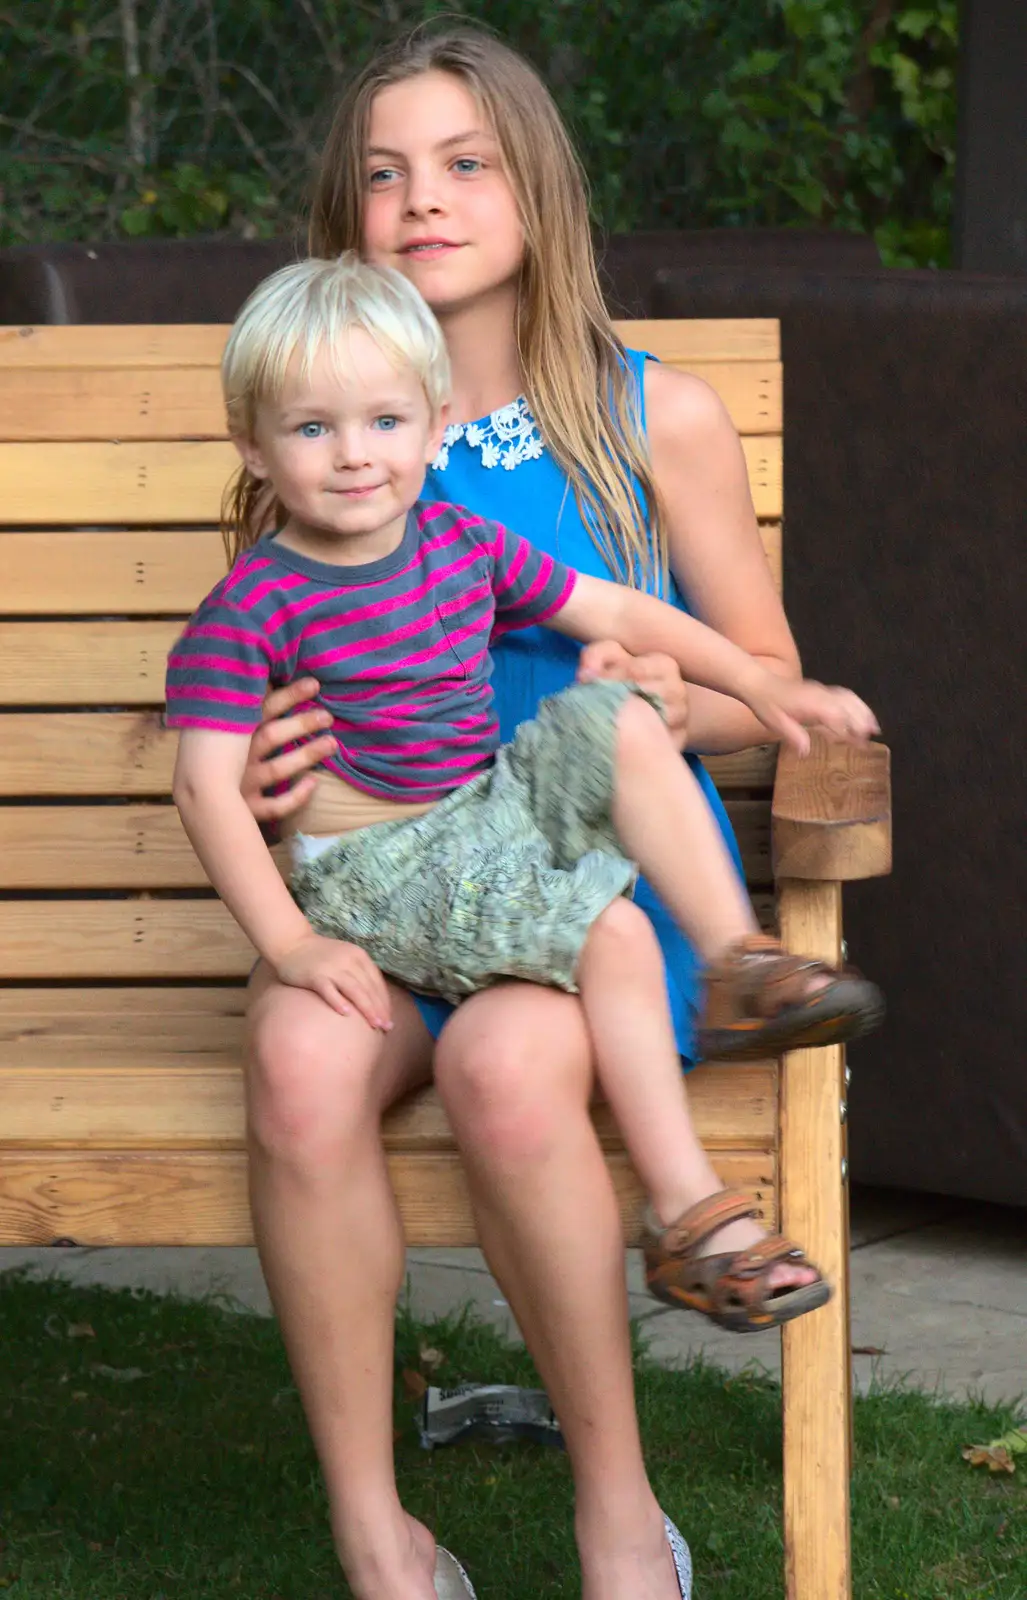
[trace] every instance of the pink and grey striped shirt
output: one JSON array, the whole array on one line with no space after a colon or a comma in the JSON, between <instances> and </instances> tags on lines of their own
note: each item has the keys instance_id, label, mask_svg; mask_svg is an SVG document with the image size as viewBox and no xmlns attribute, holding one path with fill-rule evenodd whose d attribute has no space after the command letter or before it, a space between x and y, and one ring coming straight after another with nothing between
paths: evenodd
<instances>
[{"instance_id":1,"label":"pink and grey striped shirt","mask_svg":"<svg viewBox=\"0 0 1027 1600\"><path fill-rule=\"evenodd\" d=\"M249 736L260 722L264 692L309 673L322 684L318 702L331 713L338 750L324 765L347 782L372 795L409 802L437 800L487 767L500 741L491 685L490 639L512 629L542 623L567 603L577 574L504 527L452 505L420 501L411 509L401 544L388 557L356 567L324 564L283 547L270 534L241 556L198 608L168 658L166 719L171 727L216 729Z\"/></svg>"}]
</instances>

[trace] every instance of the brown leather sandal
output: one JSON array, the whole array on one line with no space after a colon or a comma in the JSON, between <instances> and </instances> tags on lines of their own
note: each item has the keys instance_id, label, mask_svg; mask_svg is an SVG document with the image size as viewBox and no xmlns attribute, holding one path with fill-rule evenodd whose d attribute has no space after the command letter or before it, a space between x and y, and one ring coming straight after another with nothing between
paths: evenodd
<instances>
[{"instance_id":1,"label":"brown leather sandal","mask_svg":"<svg viewBox=\"0 0 1027 1600\"><path fill-rule=\"evenodd\" d=\"M789 954L776 939L756 934L740 940L706 972L706 1000L698 1032L698 1052L703 1059L749 1059L803 1046L812 1047L842 1042L869 1032L880 1023L885 1009L880 991L851 967L836 968L814 959Z\"/></svg>"},{"instance_id":2,"label":"brown leather sandal","mask_svg":"<svg viewBox=\"0 0 1027 1600\"><path fill-rule=\"evenodd\" d=\"M731 1222L759 1214L750 1196L738 1191L724 1190L707 1197L665 1228L649 1210L645 1219L644 1250L647 1287L653 1295L671 1306L699 1311L720 1326L735 1332L762 1332L813 1310L828 1302L832 1290L800 1248L779 1234L768 1235L744 1251L712 1255L699 1255L700 1247L714 1234ZM768 1291L767 1280L772 1265L783 1261L813 1268L819 1275L813 1283Z\"/></svg>"}]
</instances>

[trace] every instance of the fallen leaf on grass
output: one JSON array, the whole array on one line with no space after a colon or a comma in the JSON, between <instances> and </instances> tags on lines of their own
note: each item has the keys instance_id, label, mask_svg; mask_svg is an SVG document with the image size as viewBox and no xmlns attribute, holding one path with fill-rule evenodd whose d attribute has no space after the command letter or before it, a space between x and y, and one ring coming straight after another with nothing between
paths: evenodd
<instances>
[{"instance_id":1,"label":"fallen leaf on grass","mask_svg":"<svg viewBox=\"0 0 1027 1600\"><path fill-rule=\"evenodd\" d=\"M95 1330L91 1324L87 1322L82 1322L68 1325L66 1331L68 1338L96 1338Z\"/></svg>"},{"instance_id":2,"label":"fallen leaf on grass","mask_svg":"<svg viewBox=\"0 0 1027 1600\"><path fill-rule=\"evenodd\" d=\"M402 1371L401 1377L404 1389L408 1397L415 1400L423 1397L429 1387L426 1378L420 1373L407 1368Z\"/></svg>"},{"instance_id":3,"label":"fallen leaf on grass","mask_svg":"<svg viewBox=\"0 0 1027 1600\"><path fill-rule=\"evenodd\" d=\"M443 1352L435 1348L422 1344L419 1349L419 1361L423 1372L429 1375L434 1374L444 1363L446 1358Z\"/></svg>"},{"instance_id":4,"label":"fallen leaf on grass","mask_svg":"<svg viewBox=\"0 0 1027 1600\"><path fill-rule=\"evenodd\" d=\"M986 1465L990 1471L1014 1473L1016 1469L1015 1455L1027 1454L1027 1427L1019 1427L986 1445L973 1445L962 1448L962 1457L972 1466Z\"/></svg>"},{"instance_id":5,"label":"fallen leaf on grass","mask_svg":"<svg viewBox=\"0 0 1027 1600\"><path fill-rule=\"evenodd\" d=\"M91 1373L120 1382L131 1382L146 1376L145 1372L137 1367L118 1368L99 1363L91 1363L88 1369Z\"/></svg>"},{"instance_id":6,"label":"fallen leaf on grass","mask_svg":"<svg viewBox=\"0 0 1027 1600\"><path fill-rule=\"evenodd\" d=\"M851 1346L851 1353L855 1355L862 1355L875 1357L884 1356L887 1352L884 1348L871 1345L855 1346Z\"/></svg>"}]
</instances>

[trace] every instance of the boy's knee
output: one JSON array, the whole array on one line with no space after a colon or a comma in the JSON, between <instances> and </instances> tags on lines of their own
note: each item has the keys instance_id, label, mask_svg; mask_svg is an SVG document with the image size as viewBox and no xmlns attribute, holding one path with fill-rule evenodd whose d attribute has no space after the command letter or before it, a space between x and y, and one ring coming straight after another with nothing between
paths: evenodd
<instances>
[{"instance_id":1,"label":"boy's knee","mask_svg":"<svg viewBox=\"0 0 1027 1600\"><path fill-rule=\"evenodd\" d=\"M613 961L629 964L640 955L648 955L654 951L659 955L659 947L654 928L647 914L630 899L622 896L611 902L591 926L585 948L585 956L600 954Z\"/></svg>"},{"instance_id":2,"label":"boy's knee","mask_svg":"<svg viewBox=\"0 0 1027 1600\"><path fill-rule=\"evenodd\" d=\"M632 693L618 710L617 719L617 739L618 755L621 760L649 759L655 747L665 748L669 740L667 724L659 710L648 700L636 693Z\"/></svg>"}]
</instances>

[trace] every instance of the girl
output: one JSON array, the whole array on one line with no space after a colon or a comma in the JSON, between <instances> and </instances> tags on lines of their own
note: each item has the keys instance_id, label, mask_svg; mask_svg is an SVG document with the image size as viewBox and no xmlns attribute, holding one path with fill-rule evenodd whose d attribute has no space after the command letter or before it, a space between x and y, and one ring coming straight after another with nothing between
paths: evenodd
<instances>
[{"instance_id":1,"label":"girl","mask_svg":"<svg viewBox=\"0 0 1027 1600\"><path fill-rule=\"evenodd\" d=\"M645 1474L633 1401L620 1224L614 1194L587 1110L594 1086L590 1038L577 999L550 989L497 984L450 1010L391 990L392 1029L385 1035L260 967L252 981L247 1085L251 1202L261 1259L324 1472L337 1547L357 1600L431 1600L435 1557L431 1534L403 1512L396 1495L391 1440L392 1317L403 1274L402 1235L377 1130L384 1107L433 1073L464 1156L480 1241L533 1353L567 1441L574 1477L584 1600L674 1600L690 1591L686 1553L674 1547ZM656 586L669 568L669 594L782 676L798 677L798 658L762 554L739 443L718 399L700 382L619 350L597 287L582 176L549 95L527 64L491 37L465 32L416 36L364 71L341 103L325 149L311 229L311 252L329 257L349 248L404 273L440 319L453 367L453 423L429 476L428 493L530 533L539 546L589 574ZM578 675L628 677L659 695L680 744L712 753L763 742L766 732L746 708L709 690L684 687L672 662L601 645L587 650L548 630L526 629L497 642L494 684L502 738ZM265 761L268 752L325 727L324 713L309 711L268 725L254 740L246 788L258 817L282 816L312 798L313 778L268 802L261 793L332 755L330 738ZM635 893L661 939L679 1051L694 1060L695 958L645 884ZM756 1224L710 1202L702 1247L728 1264L714 1288L731 1289L730 1265L762 1239ZM755 1315L773 1317L773 1299L817 1280L801 1261L762 1264ZM720 1186L699 1144L687 1151L697 1195L716 1197ZM271 703L278 712L311 699L310 680ZM693 757L693 769L726 836L727 825L712 786Z\"/></svg>"}]
</instances>

